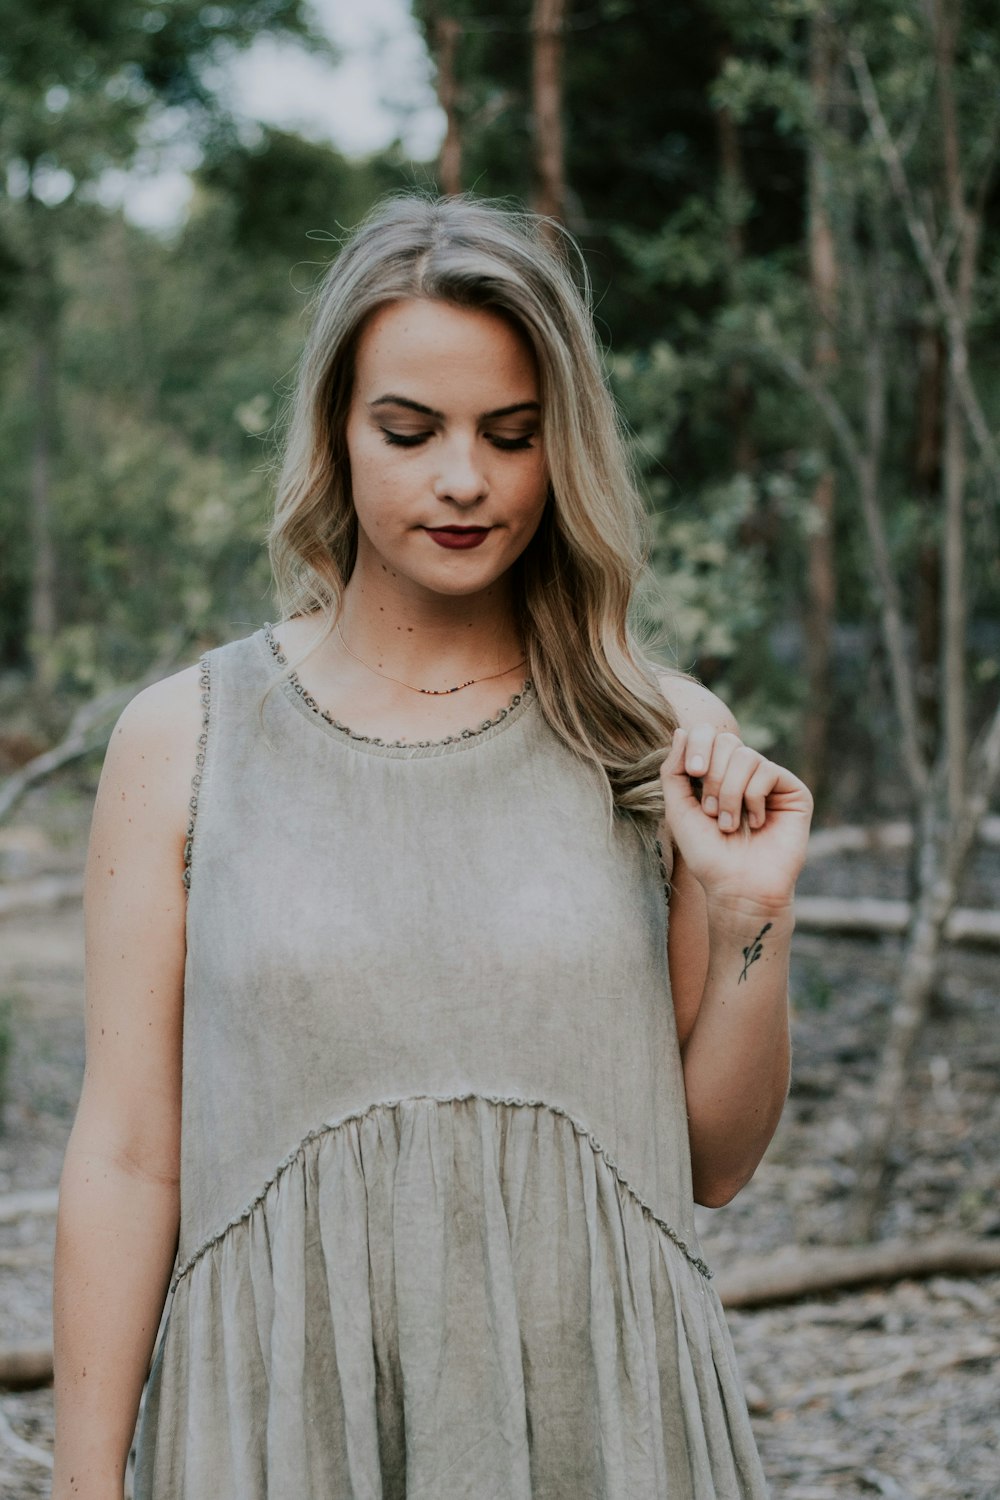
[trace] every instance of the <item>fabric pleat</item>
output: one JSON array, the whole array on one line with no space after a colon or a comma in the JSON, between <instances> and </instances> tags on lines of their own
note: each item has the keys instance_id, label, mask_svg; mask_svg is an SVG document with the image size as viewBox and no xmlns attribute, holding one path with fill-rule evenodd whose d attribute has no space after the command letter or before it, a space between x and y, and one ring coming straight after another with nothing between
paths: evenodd
<instances>
[{"instance_id":1,"label":"fabric pleat","mask_svg":"<svg viewBox=\"0 0 1000 1500\"><path fill-rule=\"evenodd\" d=\"M767 1492L721 1307L701 1261L665 1230L670 1218L645 1206L578 1122L538 1101L513 1102L472 1095L453 1099L420 1097L384 1102L316 1129L279 1167L263 1191L180 1267L168 1320L148 1389L136 1500L168 1494L180 1500L309 1500L760 1500Z\"/></svg>"}]
</instances>

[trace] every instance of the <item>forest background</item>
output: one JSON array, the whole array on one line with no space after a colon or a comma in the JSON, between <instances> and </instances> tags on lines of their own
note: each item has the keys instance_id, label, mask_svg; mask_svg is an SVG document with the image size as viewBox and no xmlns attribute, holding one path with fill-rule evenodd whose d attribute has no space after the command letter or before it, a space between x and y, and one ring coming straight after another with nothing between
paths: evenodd
<instances>
[{"instance_id":1,"label":"forest background","mask_svg":"<svg viewBox=\"0 0 1000 1500\"><path fill-rule=\"evenodd\" d=\"M960 597L969 670L965 730L985 719L1000 678L1000 579L995 432L1000 401L997 143L1000 36L987 1L831 6L800 0L763 7L740 0L662 7L645 0L602 0L575 10L559 0L417 0L451 126L440 164L409 161L398 145L362 161L277 129L240 130L204 81L215 58L269 30L321 46L303 5L274 0L237 8L79 1L55 6L43 28L28 7L5 2L0 143L6 182L0 198L0 434L4 479L0 497L0 668L37 690L34 706L52 733L74 700L135 676L182 635L182 652L266 611L267 576L259 545L271 496L273 444L303 331L306 297L341 235L383 191L411 186L515 197L564 219L586 251L613 384L631 428L655 523L653 562L665 652L733 701L752 742L790 757L816 790L821 817L905 808L908 758L934 759L955 627L945 608L947 510L959 491L966 531ZM166 113L199 149L194 202L176 234L154 238L94 201L106 168L128 164ZM958 301L981 431L950 390L949 303ZM863 85L870 75L907 179L902 202L873 135ZM877 557L861 494L867 468L888 556ZM880 624L887 571L894 575L902 643ZM950 296L945 302L914 241L911 209ZM893 706L908 665L912 678L902 735Z\"/></svg>"},{"instance_id":2,"label":"forest background","mask_svg":"<svg viewBox=\"0 0 1000 1500\"><path fill-rule=\"evenodd\" d=\"M944 1022L942 957L958 939L997 943L993 802L1000 776L1000 174L1000 32L991 0L689 0L413 0L448 129L438 160L412 160L399 143L360 159L288 130L239 123L211 84L218 61L269 33L335 60L303 0L208 6L187 0L63 0L39 13L21 0L1 0L0 50L0 822L69 768L86 802L117 710L137 687L274 616L263 539L273 492L274 459L311 291L345 231L387 190L465 190L527 204L567 224L586 255L610 380L623 412L650 509L651 573L640 614L659 629L661 656L693 671L731 703L750 743L793 766L813 787L827 848L873 855L868 875L806 881L801 927L882 935L887 981L859 1035L870 1069L834 1239L864 1246L907 1222L886 1208L885 1184L903 1164L892 1148L925 1026ZM100 202L103 174L133 163L157 133L186 142L197 161L190 209L172 232L151 233ZM925 1231L962 1227L997 1247L1000 1225L985 1209L922 1224ZM17 1004L0 995L0 1062L12 1050ZM799 1003L827 1006L831 988L813 972Z\"/></svg>"}]
</instances>

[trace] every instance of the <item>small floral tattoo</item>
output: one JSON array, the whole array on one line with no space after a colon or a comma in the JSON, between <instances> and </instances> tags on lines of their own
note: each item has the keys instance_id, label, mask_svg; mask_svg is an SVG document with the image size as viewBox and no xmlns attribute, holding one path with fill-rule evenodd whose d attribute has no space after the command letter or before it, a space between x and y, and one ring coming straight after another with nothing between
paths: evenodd
<instances>
[{"instance_id":1,"label":"small floral tattoo","mask_svg":"<svg viewBox=\"0 0 1000 1500\"><path fill-rule=\"evenodd\" d=\"M767 931L774 925L768 921L748 947L743 947L744 965L738 980L740 982L746 979L749 967L760 958L763 950L762 940Z\"/></svg>"}]
</instances>

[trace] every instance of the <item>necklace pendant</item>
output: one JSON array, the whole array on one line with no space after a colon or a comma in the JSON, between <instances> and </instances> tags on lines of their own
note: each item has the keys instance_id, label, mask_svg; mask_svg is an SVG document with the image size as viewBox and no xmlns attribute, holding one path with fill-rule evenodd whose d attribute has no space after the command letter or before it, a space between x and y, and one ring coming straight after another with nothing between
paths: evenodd
<instances>
[{"instance_id":1,"label":"necklace pendant","mask_svg":"<svg viewBox=\"0 0 1000 1500\"><path fill-rule=\"evenodd\" d=\"M510 667L480 679L471 679L448 689L439 690L418 688L386 673L366 662L350 647L344 638L338 619L336 629L347 652L377 675L396 682L412 691L428 695L441 696L461 690L480 681L489 681L505 675L514 669ZM515 666L522 666L527 658L522 658Z\"/></svg>"},{"instance_id":2,"label":"necklace pendant","mask_svg":"<svg viewBox=\"0 0 1000 1500\"><path fill-rule=\"evenodd\" d=\"M417 691L427 695L441 696L451 694L473 684L477 679L473 679L466 682L447 689L440 690L426 689L417 689Z\"/></svg>"}]
</instances>

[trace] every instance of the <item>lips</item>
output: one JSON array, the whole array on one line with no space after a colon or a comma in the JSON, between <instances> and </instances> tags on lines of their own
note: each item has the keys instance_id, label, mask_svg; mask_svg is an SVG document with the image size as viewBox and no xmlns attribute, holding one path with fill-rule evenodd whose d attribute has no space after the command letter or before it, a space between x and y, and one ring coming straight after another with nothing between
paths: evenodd
<instances>
[{"instance_id":1,"label":"lips","mask_svg":"<svg viewBox=\"0 0 1000 1500\"><path fill-rule=\"evenodd\" d=\"M491 527L469 527L447 526L438 528L425 528L429 536L440 546L453 549L474 547L482 542L489 534Z\"/></svg>"}]
</instances>

